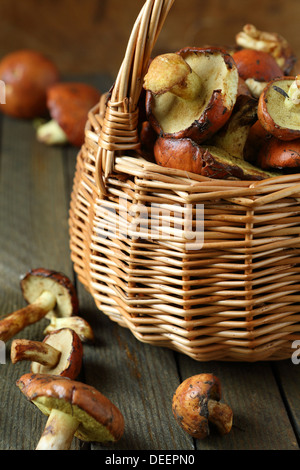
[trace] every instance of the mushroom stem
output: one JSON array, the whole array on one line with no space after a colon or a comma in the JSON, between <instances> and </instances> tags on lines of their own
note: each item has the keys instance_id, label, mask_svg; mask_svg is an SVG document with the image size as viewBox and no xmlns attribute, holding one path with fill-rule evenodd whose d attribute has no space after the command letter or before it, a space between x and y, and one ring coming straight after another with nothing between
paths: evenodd
<instances>
[{"instance_id":1,"label":"mushroom stem","mask_svg":"<svg viewBox=\"0 0 300 470\"><path fill-rule=\"evenodd\" d=\"M49 291L44 291L35 301L23 308L18 310L15 312L10 314L1 320L0 321L0 340L6 342L10 339L16 334L21 331L27 326L37 322L44 317L47 313L53 309L56 304L56 299L54 295Z\"/></svg>"},{"instance_id":2,"label":"mushroom stem","mask_svg":"<svg viewBox=\"0 0 300 470\"><path fill-rule=\"evenodd\" d=\"M300 111L300 107L298 106L300 103L300 75L298 75L292 83L289 88L287 95L285 99L285 105L288 109L295 108L294 110L298 108L299 112Z\"/></svg>"},{"instance_id":3,"label":"mushroom stem","mask_svg":"<svg viewBox=\"0 0 300 470\"><path fill-rule=\"evenodd\" d=\"M232 428L233 414L232 409L227 404L214 400L210 399L208 402L208 421L215 425L218 431L221 435L228 434Z\"/></svg>"},{"instance_id":4,"label":"mushroom stem","mask_svg":"<svg viewBox=\"0 0 300 470\"><path fill-rule=\"evenodd\" d=\"M53 408L51 411L42 435L36 448L36 450L68 450L70 449L73 437L79 425L79 422L73 416Z\"/></svg>"},{"instance_id":5,"label":"mushroom stem","mask_svg":"<svg viewBox=\"0 0 300 470\"><path fill-rule=\"evenodd\" d=\"M24 339L17 339L13 340L11 348L11 360L13 364L23 360L28 361L38 362L38 363L48 367L53 368L58 364L61 354L62 353L47 343L35 341Z\"/></svg>"},{"instance_id":6,"label":"mushroom stem","mask_svg":"<svg viewBox=\"0 0 300 470\"><path fill-rule=\"evenodd\" d=\"M193 71L186 61L178 54L174 53L160 55L154 58L150 65L144 81L144 88L158 95L168 91L185 100L193 100L200 94L202 87L202 83L201 79L197 73Z\"/></svg>"},{"instance_id":7,"label":"mushroom stem","mask_svg":"<svg viewBox=\"0 0 300 470\"><path fill-rule=\"evenodd\" d=\"M37 130L37 140L45 144L50 145L55 145L64 144L68 142L67 136L56 120L52 119L46 123L39 126Z\"/></svg>"}]
</instances>

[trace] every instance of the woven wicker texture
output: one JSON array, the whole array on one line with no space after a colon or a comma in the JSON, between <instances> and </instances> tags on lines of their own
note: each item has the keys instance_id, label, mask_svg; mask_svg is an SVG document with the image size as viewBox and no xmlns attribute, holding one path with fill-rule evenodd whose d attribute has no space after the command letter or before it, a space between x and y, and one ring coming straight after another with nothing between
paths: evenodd
<instances>
[{"instance_id":1,"label":"woven wicker texture","mask_svg":"<svg viewBox=\"0 0 300 470\"><path fill-rule=\"evenodd\" d=\"M144 342L177 350L197 360L256 361L271 359L278 360L292 357L292 342L300 338L300 282L300 177L296 175L281 176L257 182L220 180L209 179L195 174L161 167L141 156L137 127L138 119L138 105L144 74L154 45L173 1L148 0L144 5L133 28L123 62L113 88L89 114L85 143L78 155L70 211L70 243L72 260L79 279L93 297L99 310L121 325L130 329L137 339Z\"/></svg>"}]
</instances>

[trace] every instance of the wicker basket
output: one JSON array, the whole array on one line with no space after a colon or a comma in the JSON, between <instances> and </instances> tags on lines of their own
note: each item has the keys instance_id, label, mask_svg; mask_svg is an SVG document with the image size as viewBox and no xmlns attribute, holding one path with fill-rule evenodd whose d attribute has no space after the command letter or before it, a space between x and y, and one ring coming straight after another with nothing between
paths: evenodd
<instances>
[{"instance_id":1,"label":"wicker basket","mask_svg":"<svg viewBox=\"0 0 300 470\"><path fill-rule=\"evenodd\" d=\"M124 59L112 90L103 96L100 103L89 113L85 143L78 155L70 211L70 243L72 260L79 279L94 298L98 308L112 320L129 329L142 342L174 349L200 361L218 360L243 361L279 360L292 357L293 340L300 339L300 177L296 175L281 176L258 182L214 180L191 173L159 167L141 154L137 127L138 119L138 105L144 74L154 45L173 0L147 0L134 25Z\"/></svg>"}]
</instances>

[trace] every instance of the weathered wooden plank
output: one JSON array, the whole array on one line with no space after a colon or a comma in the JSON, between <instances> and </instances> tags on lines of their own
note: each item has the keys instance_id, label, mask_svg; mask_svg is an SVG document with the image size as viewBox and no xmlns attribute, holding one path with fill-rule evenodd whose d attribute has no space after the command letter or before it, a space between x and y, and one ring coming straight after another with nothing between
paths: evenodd
<instances>
[{"instance_id":1,"label":"weathered wooden plank","mask_svg":"<svg viewBox=\"0 0 300 470\"><path fill-rule=\"evenodd\" d=\"M94 345L84 345L84 377L86 382L94 386L115 403L123 413L125 421L125 431L121 440L109 448L116 450L180 450L194 450L193 441L176 427L171 409L172 395L179 382L174 352L142 343L135 338L130 331L113 322L96 309L94 302L86 291L79 287L81 309L82 313L92 326L94 330L96 341ZM93 449L105 449L108 447L94 444Z\"/></svg>"},{"instance_id":2,"label":"weathered wooden plank","mask_svg":"<svg viewBox=\"0 0 300 470\"><path fill-rule=\"evenodd\" d=\"M292 359L287 361L277 362L273 365L275 376L277 379L283 400L285 404L298 441L298 445L300 446L300 365L299 361L300 357L300 348L296 345L294 352L293 363Z\"/></svg>"},{"instance_id":3,"label":"weathered wooden plank","mask_svg":"<svg viewBox=\"0 0 300 470\"><path fill-rule=\"evenodd\" d=\"M63 151L57 148L48 148L37 142L34 129L31 123L3 117L1 144L0 202L0 307L1 317L25 305L19 286L19 276L32 268L40 266L65 272L70 277L73 273L69 253L67 225L67 215L69 203L65 191ZM7 359L6 364L0 366L0 392L1 398L0 449L34 449L47 418L29 404L15 385L16 380L24 373L29 371L29 363L11 364L9 355L11 340L6 345ZM44 328L48 321L44 320L20 332L17 336L31 339L42 340ZM77 442L74 447L78 448Z\"/></svg>"},{"instance_id":4,"label":"weathered wooden plank","mask_svg":"<svg viewBox=\"0 0 300 470\"><path fill-rule=\"evenodd\" d=\"M287 450L298 449L297 441L273 374L271 365L267 362L248 363L230 362L218 362L198 363L192 362L183 356L179 357L179 365L183 380L187 377L204 372L214 373L221 380L223 396L222 400L231 406L234 414L233 427L230 433L225 436L220 436L212 429L209 438L197 442L197 449L202 450Z\"/></svg>"}]
</instances>

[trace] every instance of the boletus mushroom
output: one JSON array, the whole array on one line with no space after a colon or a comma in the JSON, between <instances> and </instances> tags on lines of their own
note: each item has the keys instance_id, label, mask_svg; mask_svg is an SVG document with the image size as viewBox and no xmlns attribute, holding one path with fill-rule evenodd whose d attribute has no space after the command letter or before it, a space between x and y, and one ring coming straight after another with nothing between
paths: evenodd
<instances>
[{"instance_id":1,"label":"boletus mushroom","mask_svg":"<svg viewBox=\"0 0 300 470\"><path fill-rule=\"evenodd\" d=\"M47 104L51 118L51 120L39 126L37 130L37 139L45 144L52 145L69 143L72 145L79 147L83 144L85 135L85 127L88 117L88 112L97 104L100 99L101 94L95 87L81 82L60 82L47 89Z\"/></svg>"},{"instance_id":2,"label":"boletus mushroom","mask_svg":"<svg viewBox=\"0 0 300 470\"><path fill-rule=\"evenodd\" d=\"M246 84L255 98L258 98L268 82L283 75L283 73L273 56L266 52L260 50L250 49L242 49L233 53L232 56L236 64L240 77L243 78Z\"/></svg>"},{"instance_id":3,"label":"boletus mushroom","mask_svg":"<svg viewBox=\"0 0 300 470\"><path fill-rule=\"evenodd\" d=\"M264 89L259 99L257 112L259 121L264 129L278 139L287 141L300 138L300 76L296 77L283 77L271 81Z\"/></svg>"},{"instance_id":4,"label":"boletus mushroom","mask_svg":"<svg viewBox=\"0 0 300 470\"><path fill-rule=\"evenodd\" d=\"M74 330L67 328L54 331L46 336L42 342L23 339L13 339L11 347L11 360L13 364L22 361L32 361L31 368L31 373L38 373L68 377L74 380L79 374L81 369L83 353L82 343L79 337Z\"/></svg>"},{"instance_id":5,"label":"boletus mushroom","mask_svg":"<svg viewBox=\"0 0 300 470\"><path fill-rule=\"evenodd\" d=\"M3 113L11 116L17 118L31 119L47 115L47 101L46 94L49 87L59 81L60 75L57 66L47 57L38 51L27 49L12 52L3 57L0 63L0 78L5 84L5 104L0 104L0 108Z\"/></svg>"},{"instance_id":6,"label":"boletus mushroom","mask_svg":"<svg viewBox=\"0 0 300 470\"><path fill-rule=\"evenodd\" d=\"M79 316L62 317L58 317L53 315L50 319L50 322L44 330L44 334L48 334L56 330L64 328L68 328L74 330L77 334L82 342L93 342L95 338L93 330L90 324L83 318Z\"/></svg>"},{"instance_id":7,"label":"boletus mushroom","mask_svg":"<svg viewBox=\"0 0 300 470\"><path fill-rule=\"evenodd\" d=\"M27 399L39 408L48 418L44 431L35 450L69 450L74 436L84 441L97 442L116 442L121 438L124 432L124 418L120 410L105 396L92 386L64 377L54 376L43 374L34 374L28 373L19 378L16 384Z\"/></svg>"},{"instance_id":8,"label":"boletus mushroom","mask_svg":"<svg viewBox=\"0 0 300 470\"><path fill-rule=\"evenodd\" d=\"M175 139L164 137L158 137L154 146L154 152L156 163L162 166L199 174L206 177L216 179L260 180L266 179L276 175L261 169L238 157L233 156L224 150L212 145L200 144L199 145L190 139Z\"/></svg>"},{"instance_id":9,"label":"boletus mushroom","mask_svg":"<svg viewBox=\"0 0 300 470\"><path fill-rule=\"evenodd\" d=\"M207 47L205 48L184 48L177 52L157 56L151 62L144 80L144 87L147 91L146 96L146 110L148 119L157 134L172 138L190 138L199 144L209 138L223 126L230 116L237 97L239 82L238 72L232 57L225 50L215 47Z\"/></svg>"},{"instance_id":10,"label":"boletus mushroom","mask_svg":"<svg viewBox=\"0 0 300 470\"><path fill-rule=\"evenodd\" d=\"M220 402L221 396L221 385L219 380L215 375L208 373L202 373L188 378L182 382L176 390L173 397L172 404L173 415L180 426L189 434L197 439L203 439L210 434L210 424L214 425L222 436L227 434L231 431L233 419L233 412L229 405Z\"/></svg>"},{"instance_id":11,"label":"boletus mushroom","mask_svg":"<svg viewBox=\"0 0 300 470\"><path fill-rule=\"evenodd\" d=\"M50 318L53 314L59 317L68 317L78 312L78 300L75 288L69 278L62 273L47 269L41 268L37 268L30 271L23 276L20 283L23 295L28 305L8 315L0 320L0 340L5 342L21 331L27 326L37 322L46 316Z\"/></svg>"},{"instance_id":12,"label":"boletus mushroom","mask_svg":"<svg viewBox=\"0 0 300 470\"><path fill-rule=\"evenodd\" d=\"M287 173L298 171L300 170L300 138L295 140L287 141L280 140L274 137L265 142L265 144L261 146L259 153L258 151L257 163L262 169L269 170L281 170Z\"/></svg>"},{"instance_id":13,"label":"boletus mushroom","mask_svg":"<svg viewBox=\"0 0 300 470\"><path fill-rule=\"evenodd\" d=\"M243 30L236 35L236 41L237 45L243 48L257 50L265 52L271 55L275 59L283 74L288 75L290 74L296 62L296 57L290 45L286 39L278 33L261 31L252 24L245 24Z\"/></svg>"}]
</instances>

